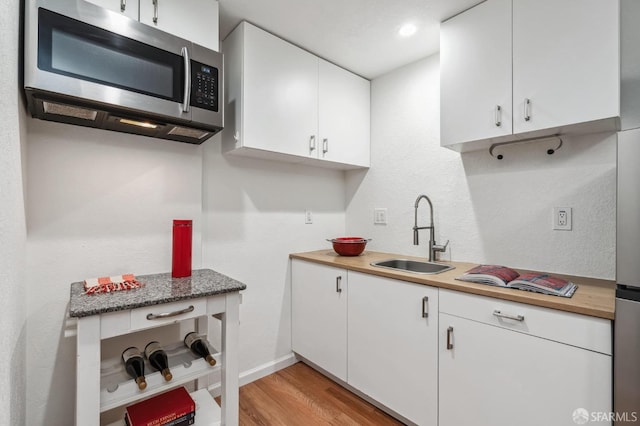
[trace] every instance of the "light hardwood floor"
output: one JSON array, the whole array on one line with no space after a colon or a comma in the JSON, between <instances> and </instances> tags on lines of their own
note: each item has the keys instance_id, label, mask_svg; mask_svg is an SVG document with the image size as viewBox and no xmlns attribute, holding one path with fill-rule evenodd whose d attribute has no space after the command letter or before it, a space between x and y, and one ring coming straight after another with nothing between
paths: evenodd
<instances>
[{"instance_id":1,"label":"light hardwood floor","mask_svg":"<svg viewBox=\"0 0 640 426\"><path fill-rule=\"evenodd\" d=\"M334 425L402 425L401 423L301 362L251 383L240 388L240 425L289 425L293 426Z\"/></svg>"}]
</instances>

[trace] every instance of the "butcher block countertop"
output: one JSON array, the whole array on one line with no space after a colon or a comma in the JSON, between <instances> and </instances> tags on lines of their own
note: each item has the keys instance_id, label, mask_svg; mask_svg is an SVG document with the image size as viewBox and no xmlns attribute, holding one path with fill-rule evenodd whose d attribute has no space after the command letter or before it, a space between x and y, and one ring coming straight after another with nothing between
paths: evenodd
<instances>
[{"instance_id":1,"label":"butcher block countertop","mask_svg":"<svg viewBox=\"0 0 640 426\"><path fill-rule=\"evenodd\" d=\"M406 259L422 261L426 261L426 258L370 251L366 251L359 256L351 257L340 256L330 249L290 254L290 258L303 260L364 273L421 284L533 305L602 318L614 320L615 282L607 280L565 275L553 273L553 275L569 280L579 285L572 298L567 298L536 293L515 289L501 288L493 286L459 281L454 279L478 264L459 262L437 262L453 265L455 269L432 275L419 274L371 266L370 263L389 259ZM515 269L521 273L526 271Z\"/></svg>"}]
</instances>

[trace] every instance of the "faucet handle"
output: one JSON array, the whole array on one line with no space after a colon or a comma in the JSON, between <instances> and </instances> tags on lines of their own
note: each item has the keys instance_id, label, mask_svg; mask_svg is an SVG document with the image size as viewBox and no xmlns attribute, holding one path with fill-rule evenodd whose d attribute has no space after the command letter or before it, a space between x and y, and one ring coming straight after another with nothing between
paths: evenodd
<instances>
[{"instance_id":1,"label":"faucet handle","mask_svg":"<svg viewBox=\"0 0 640 426\"><path fill-rule=\"evenodd\" d=\"M449 243L449 239L445 244L446 245L440 245L434 244L432 247L433 251L436 252L445 252L447 247Z\"/></svg>"}]
</instances>

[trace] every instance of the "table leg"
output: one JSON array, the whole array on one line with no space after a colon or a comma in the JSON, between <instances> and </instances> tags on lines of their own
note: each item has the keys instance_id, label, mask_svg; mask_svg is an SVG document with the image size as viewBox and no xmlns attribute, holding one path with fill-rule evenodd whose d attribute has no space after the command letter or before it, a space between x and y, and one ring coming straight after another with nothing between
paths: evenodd
<instances>
[{"instance_id":1,"label":"table leg","mask_svg":"<svg viewBox=\"0 0 640 426\"><path fill-rule=\"evenodd\" d=\"M222 363L221 394L222 424L225 425L235 426L239 424L239 362L238 358L239 312L240 295L238 291L226 294L226 305L225 312L222 318Z\"/></svg>"},{"instance_id":2,"label":"table leg","mask_svg":"<svg viewBox=\"0 0 640 426\"><path fill-rule=\"evenodd\" d=\"M76 426L99 426L100 420L100 368L101 358L100 335L100 315L78 318L77 327L77 360L76 383Z\"/></svg>"}]
</instances>

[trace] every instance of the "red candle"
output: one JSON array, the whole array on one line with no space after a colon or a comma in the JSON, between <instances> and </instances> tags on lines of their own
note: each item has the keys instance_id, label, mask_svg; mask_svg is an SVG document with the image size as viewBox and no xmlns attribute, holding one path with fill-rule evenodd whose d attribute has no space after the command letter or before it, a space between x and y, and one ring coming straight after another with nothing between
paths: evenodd
<instances>
[{"instance_id":1,"label":"red candle","mask_svg":"<svg viewBox=\"0 0 640 426\"><path fill-rule=\"evenodd\" d=\"M176 278L187 277L191 276L192 241L192 220L173 220L173 239L172 262L172 277Z\"/></svg>"}]
</instances>

